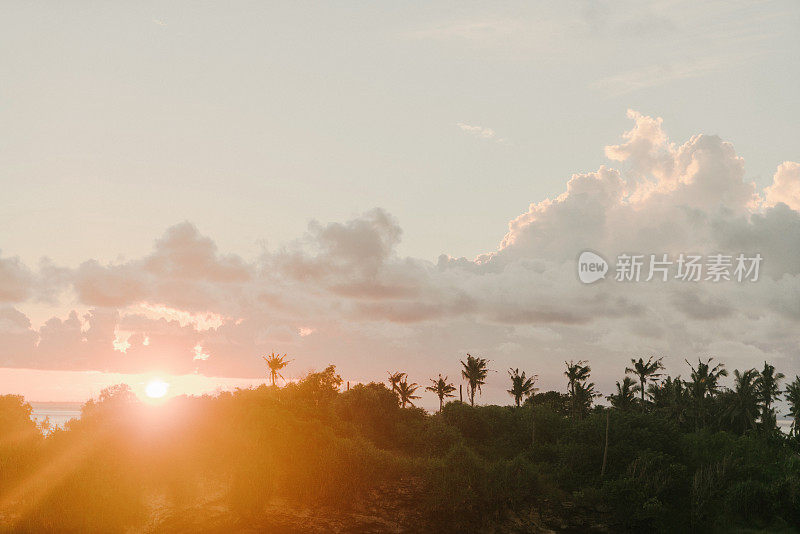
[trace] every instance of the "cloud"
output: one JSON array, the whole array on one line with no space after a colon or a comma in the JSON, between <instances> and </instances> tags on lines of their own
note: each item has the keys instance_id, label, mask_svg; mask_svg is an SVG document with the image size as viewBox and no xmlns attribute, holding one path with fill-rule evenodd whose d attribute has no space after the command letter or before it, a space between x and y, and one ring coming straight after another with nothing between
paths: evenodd
<instances>
[{"instance_id":1,"label":"cloud","mask_svg":"<svg viewBox=\"0 0 800 534\"><path fill-rule=\"evenodd\" d=\"M31 294L33 287L33 276L29 269L16 257L10 258L4 258L0 257L0 303L20 302L26 300Z\"/></svg>"},{"instance_id":2,"label":"cloud","mask_svg":"<svg viewBox=\"0 0 800 534\"><path fill-rule=\"evenodd\" d=\"M773 183L765 189L765 198L767 205L773 206L779 203L784 203L790 208L795 211L800 211L800 163L787 161L778 166L777 170L774 176Z\"/></svg>"},{"instance_id":3,"label":"cloud","mask_svg":"<svg viewBox=\"0 0 800 534\"><path fill-rule=\"evenodd\" d=\"M633 124L618 143L605 147L608 164L570 177L562 194L531 203L526 211L511 219L504 236L498 227L498 247L475 258L454 258L444 254L435 263L397 253L403 233L399 222L386 211L377 208L343 222L310 222L306 233L294 241L250 259L219 253L215 243L188 222L168 228L145 257L111 264L89 260L72 270L44 263L34 272L15 259L0 259L0 293L7 303L0 310L0 365L60 369L93 369L129 372L199 373L222 376L262 376L261 354L275 351L292 354L297 372L335 362L354 376L382 376L387 368L403 367L419 380L436 371L456 375L458 357L465 348L491 358L499 368L513 366L539 373L545 388L559 385L561 361L578 357L592 359L600 388L608 390L627 359L641 353L663 354L668 365L679 366L685 356L711 354L740 363L766 359L782 364L784 373L800 372L800 343L796 335L800 314L800 215L797 192L799 165L790 161L779 166L772 184L762 192L744 179L744 163L731 144L717 137L698 134L679 144L669 139L659 118L628 111ZM620 253L665 254L760 253L764 259L760 280L754 283L615 282L612 277L587 287L575 275L576 255L589 248L612 260ZM72 299L77 311L34 327L21 309L44 293ZM464 130L483 137L484 128L466 125Z\"/></svg>"},{"instance_id":4,"label":"cloud","mask_svg":"<svg viewBox=\"0 0 800 534\"><path fill-rule=\"evenodd\" d=\"M481 138L488 139L495 137L495 133L492 129L479 126L475 125L471 125L459 122L457 125L461 130Z\"/></svg>"},{"instance_id":5,"label":"cloud","mask_svg":"<svg viewBox=\"0 0 800 534\"><path fill-rule=\"evenodd\" d=\"M102 265L92 259L80 265L73 276L75 290L80 301L89 306L122 307L144 302L159 304L168 299L179 307L194 310L200 309L250 280L253 275L252 267L235 255L221 255L217 253L216 245L210 238L202 236L194 225L184 222L171 227L156 241L153 252L144 258L119 264Z\"/></svg>"},{"instance_id":6,"label":"cloud","mask_svg":"<svg viewBox=\"0 0 800 534\"><path fill-rule=\"evenodd\" d=\"M455 124L463 131L473 136L483 139L491 139L498 143L505 143L506 139L497 137L496 133L493 129L476 125L471 125L461 122Z\"/></svg>"}]
</instances>

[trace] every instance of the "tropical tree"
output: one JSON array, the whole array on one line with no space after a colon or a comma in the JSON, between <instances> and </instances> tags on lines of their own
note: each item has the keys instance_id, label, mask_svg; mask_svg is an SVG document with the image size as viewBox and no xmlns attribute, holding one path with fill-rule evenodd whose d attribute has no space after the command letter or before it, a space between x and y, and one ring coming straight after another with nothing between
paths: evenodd
<instances>
[{"instance_id":1,"label":"tropical tree","mask_svg":"<svg viewBox=\"0 0 800 534\"><path fill-rule=\"evenodd\" d=\"M277 377L279 377L285 381L285 378L281 375L280 371L288 365L291 361L286 359L286 354L281 356L273 352L268 356L263 357L267 364L272 385L275 386Z\"/></svg>"},{"instance_id":2,"label":"tropical tree","mask_svg":"<svg viewBox=\"0 0 800 534\"><path fill-rule=\"evenodd\" d=\"M406 377L406 373L401 372L397 372L393 373L392 372L388 372L389 377L388 380L389 383L393 392L397 393L398 387L401 381Z\"/></svg>"},{"instance_id":3,"label":"tropical tree","mask_svg":"<svg viewBox=\"0 0 800 534\"><path fill-rule=\"evenodd\" d=\"M791 383L787 384L785 392L785 397L789 404L789 414L792 418L792 428L791 426L792 435L796 437L800 436L800 376L796 376L795 378Z\"/></svg>"},{"instance_id":4,"label":"tropical tree","mask_svg":"<svg viewBox=\"0 0 800 534\"><path fill-rule=\"evenodd\" d=\"M711 364L714 358L710 358L704 362L699 359L697 369L687 360L685 360L691 369L691 381L684 382L695 405L696 417L695 422L696 426L705 426L708 398L712 397L718 393L719 389L719 382L720 378L728 375L727 371L724 367L724 364L720 363L712 367Z\"/></svg>"},{"instance_id":5,"label":"tropical tree","mask_svg":"<svg viewBox=\"0 0 800 534\"><path fill-rule=\"evenodd\" d=\"M632 366L625 369L626 374L633 374L638 377L642 403L644 404L647 381L659 378L662 374L658 372L663 369L662 358L655 359L651 356L646 362L641 357L637 360L631 359Z\"/></svg>"},{"instance_id":6,"label":"tropical tree","mask_svg":"<svg viewBox=\"0 0 800 534\"><path fill-rule=\"evenodd\" d=\"M590 375L591 370L586 361L582 360L575 362L571 360L570 362L565 362L567 369L564 374L568 379L568 386L571 402L571 406L573 414L577 414L582 405L586 403L588 393L586 383ZM595 394L593 388L594 384L590 384L591 389L591 393L588 397L589 406L591 403L591 399Z\"/></svg>"},{"instance_id":7,"label":"tropical tree","mask_svg":"<svg viewBox=\"0 0 800 534\"><path fill-rule=\"evenodd\" d=\"M759 410L758 399L757 381L759 376L758 372L754 369L750 369L743 372L736 370L734 372L734 390L731 396L731 401L726 407L723 413L723 416L735 431L743 434L752 429L755 428Z\"/></svg>"},{"instance_id":8,"label":"tropical tree","mask_svg":"<svg viewBox=\"0 0 800 534\"><path fill-rule=\"evenodd\" d=\"M564 374L568 379L568 387L570 395L574 396L576 385L580 382L585 381L589 377L591 370L586 361L582 360L577 362L572 361L568 362L564 361L567 368Z\"/></svg>"},{"instance_id":9,"label":"tropical tree","mask_svg":"<svg viewBox=\"0 0 800 534\"><path fill-rule=\"evenodd\" d=\"M581 418L587 414L591 408L593 398L600 396L600 394L596 391L594 383L578 382L575 388L574 406L578 417Z\"/></svg>"},{"instance_id":10,"label":"tropical tree","mask_svg":"<svg viewBox=\"0 0 800 534\"><path fill-rule=\"evenodd\" d=\"M527 378L524 371L520 374L519 369L509 369L508 371L512 384L512 388L506 391L512 396L513 396L517 407L519 407L522 399L531 396L538 389L533 386L538 378L538 374Z\"/></svg>"},{"instance_id":11,"label":"tropical tree","mask_svg":"<svg viewBox=\"0 0 800 534\"><path fill-rule=\"evenodd\" d=\"M454 392L456 389L453 384L448 382L448 378L446 375L443 379L440 373L438 379L430 379L433 385L426 387L426 390L435 393L438 397L440 401L440 413L443 407L443 401L445 397L454 397Z\"/></svg>"},{"instance_id":12,"label":"tropical tree","mask_svg":"<svg viewBox=\"0 0 800 534\"><path fill-rule=\"evenodd\" d=\"M776 429L776 416L772 404L781 393L778 383L786 376L782 373L776 373L773 366L764 361L764 368L760 373L757 380L757 387L758 399L761 410L761 425L764 430L770 431Z\"/></svg>"},{"instance_id":13,"label":"tropical tree","mask_svg":"<svg viewBox=\"0 0 800 534\"><path fill-rule=\"evenodd\" d=\"M485 384L485 381L488 374L488 360L483 358L477 357L467 354L467 362L461 361L462 367L461 376L467 381L468 391L470 399L470 404L474 406L474 399L476 391L481 392L481 386Z\"/></svg>"},{"instance_id":14,"label":"tropical tree","mask_svg":"<svg viewBox=\"0 0 800 534\"><path fill-rule=\"evenodd\" d=\"M415 382L410 384L405 380L404 380L398 384L397 393L399 396L402 408L405 408L407 403L414 407L413 400L418 399L421 397L414 394L419 387Z\"/></svg>"},{"instance_id":15,"label":"tropical tree","mask_svg":"<svg viewBox=\"0 0 800 534\"><path fill-rule=\"evenodd\" d=\"M632 378L625 376L621 384L618 380L616 383L617 392L607 397L608 399L615 408L625 411L630 409L635 404L635 394L640 386L636 384Z\"/></svg>"},{"instance_id":16,"label":"tropical tree","mask_svg":"<svg viewBox=\"0 0 800 534\"><path fill-rule=\"evenodd\" d=\"M669 418L681 424L685 423L687 419L687 415L691 404L691 396L689 390L679 376L673 378L667 375L666 379L659 383L652 383L648 385L648 393L653 403L654 408L663 413Z\"/></svg>"}]
</instances>

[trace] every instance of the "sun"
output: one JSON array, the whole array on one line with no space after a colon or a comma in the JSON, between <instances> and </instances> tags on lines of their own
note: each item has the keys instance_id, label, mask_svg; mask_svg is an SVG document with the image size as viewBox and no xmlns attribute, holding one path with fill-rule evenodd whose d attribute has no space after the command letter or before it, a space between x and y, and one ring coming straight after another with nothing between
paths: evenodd
<instances>
[{"instance_id":1,"label":"sun","mask_svg":"<svg viewBox=\"0 0 800 534\"><path fill-rule=\"evenodd\" d=\"M148 398L153 399L159 399L164 397L167 393L169 389L169 384L159 379L153 379L146 384L145 389L145 393Z\"/></svg>"}]
</instances>

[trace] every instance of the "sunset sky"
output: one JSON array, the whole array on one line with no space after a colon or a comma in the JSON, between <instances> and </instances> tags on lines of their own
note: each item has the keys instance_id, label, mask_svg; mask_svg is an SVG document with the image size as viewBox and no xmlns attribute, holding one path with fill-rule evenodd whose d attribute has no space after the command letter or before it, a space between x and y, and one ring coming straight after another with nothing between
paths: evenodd
<instances>
[{"instance_id":1,"label":"sunset sky","mask_svg":"<svg viewBox=\"0 0 800 534\"><path fill-rule=\"evenodd\" d=\"M385 380L387 371L401 370L423 385L441 372L459 384L459 361L468 352L491 359L492 374L481 401L508 402L506 369L513 366L540 375L540 389L564 389L563 360L589 359L597 387L608 395L632 356L663 355L669 373L687 375L686 358L716 356L732 370L771 362L790 378L800 372L800 6L796 2L555 2L537 3L248 3L157 2L76 4L7 2L0 26L0 393L22 393L31 400L84 400L108 383L166 377L181 393L252 384L266 377L262 354L288 353L287 379L334 363L347 381ZM758 282L601 282L584 286L576 276L576 257L588 248L613 261L619 254L761 254L763 261ZM422 405L439 405L431 393Z\"/></svg>"}]
</instances>

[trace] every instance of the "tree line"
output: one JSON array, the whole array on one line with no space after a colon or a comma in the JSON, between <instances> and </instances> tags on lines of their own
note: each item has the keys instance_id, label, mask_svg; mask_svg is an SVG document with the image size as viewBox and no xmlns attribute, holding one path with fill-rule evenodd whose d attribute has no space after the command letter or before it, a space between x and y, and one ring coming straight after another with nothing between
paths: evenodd
<instances>
[{"instance_id":1,"label":"tree line","mask_svg":"<svg viewBox=\"0 0 800 534\"><path fill-rule=\"evenodd\" d=\"M697 365L685 360L690 369L688 380L663 374L663 359L650 356L647 360L632 358L630 367L626 367L624 379L616 382L616 392L606 397L614 409L622 411L636 410L665 412L681 423L690 422L696 430L713 424L742 434L752 431L773 432L778 431L775 404L782 398L788 403L791 423L790 436L800 437L800 375L780 389L785 376L765 361L762 370L753 368L742 371L734 370L733 388L723 387L719 382L729 374L723 363L716 362L712 356L704 360L698 358ZM602 396L590 380L591 368L586 360L564 362L567 384L566 411L573 417L582 418L592 410L595 399ZM469 403L474 407L476 395L480 395L490 372L488 359L467 354L465 360L461 360L461 376L465 382ZM508 370L511 387L507 391L517 407L533 401L538 374L528 375L517 368ZM422 387L415 382L409 382L407 372L388 372L388 383L402 408L414 405L414 401L421 397L415 393ZM454 398L457 387L440 373L437 378L430 378L431 385L424 388L438 397L440 412L447 399ZM281 370L291 362L285 356L273 353L264 357L268 365L270 382L275 386ZM550 398L559 396L558 392L548 392Z\"/></svg>"}]
</instances>

